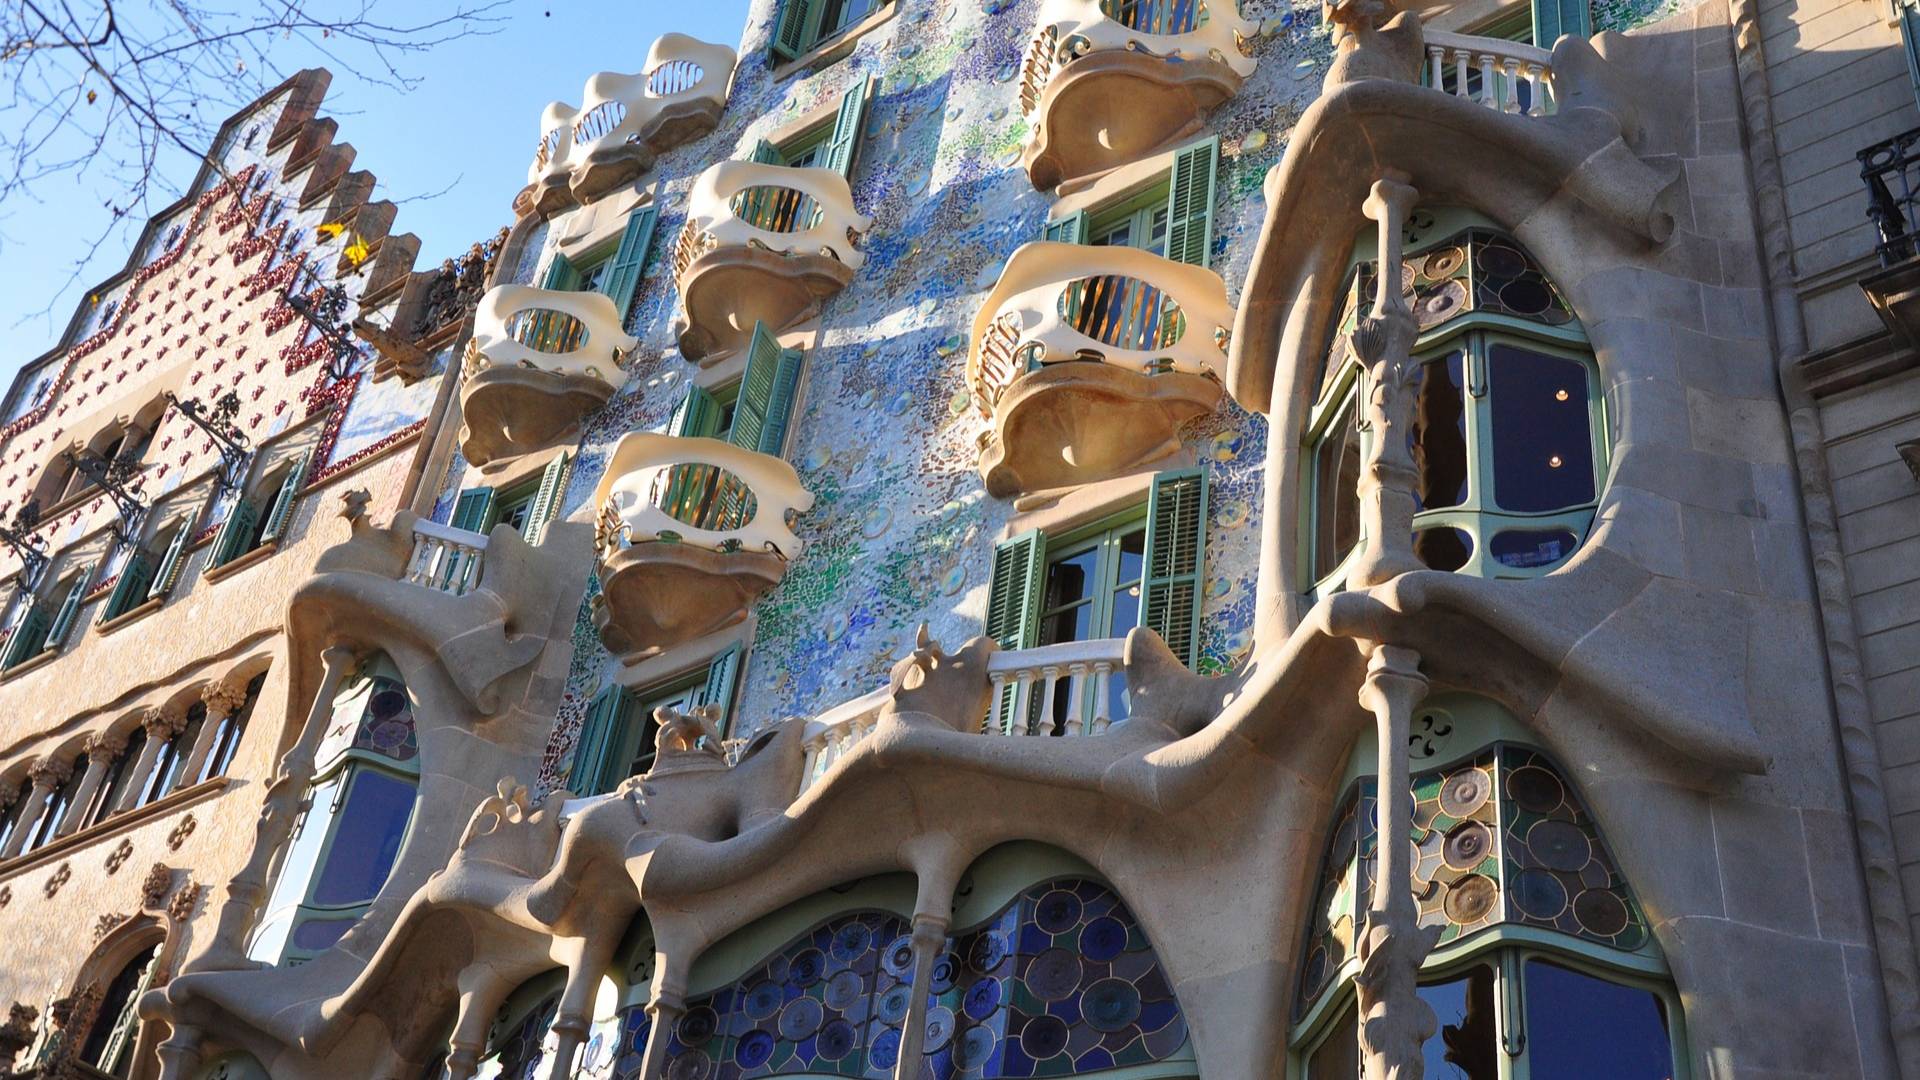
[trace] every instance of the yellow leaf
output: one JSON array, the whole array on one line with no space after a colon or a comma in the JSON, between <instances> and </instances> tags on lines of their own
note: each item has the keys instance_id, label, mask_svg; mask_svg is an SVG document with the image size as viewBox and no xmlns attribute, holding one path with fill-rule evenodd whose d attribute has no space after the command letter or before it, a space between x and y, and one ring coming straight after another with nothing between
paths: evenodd
<instances>
[{"instance_id":1,"label":"yellow leaf","mask_svg":"<svg viewBox=\"0 0 1920 1080\"><path fill-rule=\"evenodd\" d=\"M96 102L98 96L96 91L89 89L86 94L86 99L88 104L92 104Z\"/></svg>"},{"instance_id":2,"label":"yellow leaf","mask_svg":"<svg viewBox=\"0 0 1920 1080\"><path fill-rule=\"evenodd\" d=\"M343 253L350 265L357 267L367 259L370 254L370 247L362 240L356 237Z\"/></svg>"},{"instance_id":3,"label":"yellow leaf","mask_svg":"<svg viewBox=\"0 0 1920 1080\"><path fill-rule=\"evenodd\" d=\"M337 222L331 222L318 225L315 232L328 239L338 238L345 230L345 225Z\"/></svg>"}]
</instances>

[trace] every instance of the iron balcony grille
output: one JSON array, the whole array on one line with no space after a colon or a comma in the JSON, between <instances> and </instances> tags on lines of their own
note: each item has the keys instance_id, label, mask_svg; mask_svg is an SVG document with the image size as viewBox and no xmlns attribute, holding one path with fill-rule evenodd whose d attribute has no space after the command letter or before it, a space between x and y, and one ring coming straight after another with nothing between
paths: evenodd
<instances>
[{"instance_id":1,"label":"iron balcony grille","mask_svg":"<svg viewBox=\"0 0 1920 1080\"><path fill-rule=\"evenodd\" d=\"M1914 257L1916 234L1920 234L1920 217L1916 217L1916 199L1920 197L1915 185L1920 171L1920 156L1914 148L1920 143L1920 127L1861 150L1857 155L1868 194L1867 215L1878 231L1877 251L1883 267L1890 267Z\"/></svg>"}]
</instances>

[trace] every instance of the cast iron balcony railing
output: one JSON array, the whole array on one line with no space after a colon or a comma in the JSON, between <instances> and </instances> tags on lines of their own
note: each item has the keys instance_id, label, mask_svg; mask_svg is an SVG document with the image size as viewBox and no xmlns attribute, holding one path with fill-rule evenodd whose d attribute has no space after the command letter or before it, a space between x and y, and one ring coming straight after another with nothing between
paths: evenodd
<instances>
[{"instance_id":1,"label":"cast iron balcony railing","mask_svg":"<svg viewBox=\"0 0 1920 1080\"><path fill-rule=\"evenodd\" d=\"M1860 150L1857 155L1868 194L1867 215L1879 233L1876 248L1882 267L1892 267L1913 257L1916 252L1914 238L1920 231L1920 216L1916 216L1916 199L1920 197L1920 155L1915 148L1920 142L1920 127Z\"/></svg>"},{"instance_id":2,"label":"cast iron balcony railing","mask_svg":"<svg viewBox=\"0 0 1920 1080\"><path fill-rule=\"evenodd\" d=\"M978 409L994 424L981 454L981 469L990 492L1000 497L1099 480L1136 469L1170 452L1179 426L1218 405L1234 314L1217 273L1138 249L1038 241L1017 249L974 320L967 379Z\"/></svg>"},{"instance_id":3,"label":"cast iron balcony railing","mask_svg":"<svg viewBox=\"0 0 1920 1080\"><path fill-rule=\"evenodd\" d=\"M474 331L467 346L461 392L463 413L462 450L469 461L479 464L552 446L574 434L582 418L605 403L623 379L621 364L638 341L623 331L615 303L603 293L554 291L519 285L500 285L487 292L476 309Z\"/></svg>"}]
</instances>

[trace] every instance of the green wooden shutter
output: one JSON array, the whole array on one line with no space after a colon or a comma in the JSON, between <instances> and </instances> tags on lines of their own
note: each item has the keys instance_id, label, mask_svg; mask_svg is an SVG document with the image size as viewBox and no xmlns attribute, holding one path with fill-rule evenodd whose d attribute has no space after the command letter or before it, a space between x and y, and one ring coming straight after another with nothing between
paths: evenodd
<instances>
[{"instance_id":1,"label":"green wooden shutter","mask_svg":"<svg viewBox=\"0 0 1920 1080\"><path fill-rule=\"evenodd\" d=\"M164 596L170 592L184 567L186 547L193 531L193 519L189 516L180 522L158 566L147 592L147 599Z\"/></svg>"},{"instance_id":2,"label":"green wooden shutter","mask_svg":"<svg viewBox=\"0 0 1920 1080\"><path fill-rule=\"evenodd\" d=\"M1006 650L1031 648L1037 644L1039 601L1045 566L1045 540L1037 529L1011 538L997 545L993 557L985 633Z\"/></svg>"},{"instance_id":3,"label":"green wooden shutter","mask_svg":"<svg viewBox=\"0 0 1920 1080\"><path fill-rule=\"evenodd\" d=\"M462 490L458 497L450 521L451 527L477 533L485 531L487 520L491 512L495 491L493 487L475 487Z\"/></svg>"},{"instance_id":4,"label":"green wooden shutter","mask_svg":"<svg viewBox=\"0 0 1920 1080\"><path fill-rule=\"evenodd\" d=\"M1174 653L1190 667L1197 663L1200 613L1208 507L1208 478L1204 468L1166 471L1155 476L1150 494L1144 561L1142 624L1159 633Z\"/></svg>"},{"instance_id":5,"label":"green wooden shutter","mask_svg":"<svg viewBox=\"0 0 1920 1080\"><path fill-rule=\"evenodd\" d=\"M541 288L554 291L570 291L576 288L579 280L579 275L571 261L563 253L555 252L543 278Z\"/></svg>"},{"instance_id":6,"label":"green wooden shutter","mask_svg":"<svg viewBox=\"0 0 1920 1080\"><path fill-rule=\"evenodd\" d=\"M816 0L781 0L780 7L770 48L772 55L779 60L792 60L806 52L811 43L811 36L818 31L809 28L817 22L817 8L823 6Z\"/></svg>"},{"instance_id":7,"label":"green wooden shutter","mask_svg":"<svg viewBox=\"0 0 1920 1080\"><path fill-rule=\"evenodd\" d=\"M217 535L210 565L221 565L245 553L254 526L257 522L259 511L252 501L243 497L236 502Z\"/></svg>"},{"instance_id":8,"label":"green wooden shutter","mask_svg":"<svg viewBox=\"0 0 1920 1080\"><path fill-rule=\"evenodd\" d=\"M1911 83L1914 89L1916 100L1920 102L1920 6L1916 6L1916 0L1898 0L1896 7L1899 19L1902 41Z\"/></svg>"},{"instance_id":9,"label":"green wooden shutter","mask_svg":"<svg viewBox=\"0 0 1920 1080\"><path fill-rule=\"evenodd\" d=\"M132 994L127 998L113 1024L99 1059L100 1071L110 1074L117 1074L121 1058L133 1049L130 1042L139 1029L138 1006L140 999L151 987L159 961L159 951L156 946L155 955L148 961Z\"/></svg>"},{"instance_id":10,"label":"green wooden shutter","mask_svg":"<svg viewBox=\"0 0 1920 1080\"><path fill-rule=\"evenodd\" d=\"M1533 44L1549 51L1562 35L1589 37L1592 32L1588 0L1533 0Z\"/></svg>"},{"instance_id":11,"label":"green wooden shutter","mask_svg":"<svg viewBox=\"0 0 1920 1080\"><path fill-rule=\"evenodd\" d=\"M609 760L620 741L619 723L622 692L620 687L609 687L601 692L590 705L577 745L567 787L577 795L598 795L612 786L602 784L606 774L614 767Z\"/></svg>"},{"instance_id":12,"label":"green wooden shutter","mask_svg":"<svg viewBox=\"0 0 1920 1080\"><path fill-rule=\"evenodd\" d=\"M62 645L75 623L91 572L91 566L81 570L66 594L48 632L43 649L57 649Z\"/></svg>"},{"instance_id":13,"label":"green wooden shutter","mask_svg":"<svg viewBox=\"0 0 1920 1080\"><path fill-rule=\"evenodd\" d=\"M262 534L262 542L277 540L291 516L291 510L306 479L312 455L310 451L301 455L290 468L268 514L266 526Z\"/></svg>"},{"instance_id":14,"label":"green wooden shutter","mask_svg":"<svg viewBox=\"0 0 1920 1080\"><path fill-rule=\"evenodd\" d=\"M0 669L9 669L38 653L46 640L49 617L43 602L34 599L27 613L13 632L4 655L0 655Z\"/></svg>"},{"instance_id":15,"label":"green wooden shutter","mask_svg":"<svg viewBox=\"0 0 1920 1080\"><path fill-rule=\"evenodd\" d=\"M719 708L718 730L722 739L729 737L733 726L733 700L743 649L742 644L736 643L713 658L708 667L706 683L696 695L699 705L713 705Z\"/></svg>"},{"instance_id":16,"label":"green wooden shutter","mask_svg":"<svg viewBox=\"0 0 1920 1080\"><path fill-rule=\"evenodd\" d=\"M153 574L153 561L149 552L137 548L131 552L118 577L114 588L102 610L98 621L103 623L125 612L146 599Z\"/></svg>"},{"instance_id":17,"label":"green wooden shutter","mask_svg":"<svg viewBox=\"0 0 1920 1080\"><path fill-rule=\"evenodd\" d=\"M618 248L603 279L602 290L614 301L623 325L627 316L635 290L648 255L658 214L655 206L649 205L633 212L629 217Z\"/></svg>"},{"instance_id":18,"label":"green wooden shutter","mask_svg":"<svg viewBox=\"0 0 1920 1080\"><path fill-rule=\"evenodd\" d=\"M716 432L723 411L712 395L701 387L689 384L686 393L676 407L668 423L667 434L677 437L709 437Z\"/></svg>"},{"instance_id":19,"label":"green wooden shutter","mask_svg":"<svg viewBox=\"0 0 1920 1080\"><path fill-rule=\"evenodd\" d=\"M775 145L768 140L762 139L757 141L749 156L750 161L758 163L780 165L785 165L785 157Z\"/></svg>"},{"instance_id":20,"label":"green wooden shutter","mask_svg":"<svg viewBox=\"0 0 1920 1080\"><path fill-rule=\"evenodd\" d=\"M1167 258L1206 268L1209 260L1217 168L1218 137L1212 137L1176 151L1169 186L1169 206L1166 244Z\"/></svg>"},{"instance_id":21,"label":"green wooden shutter","mask_svg":"<svg viewBox=\"0 0 1920 1080\"><path fill-rule=\"evenodd\" d=\"M572 461L571 455L563 453L549 463L543 472L540 484L530 508L526 530L526 543L535 545L544 533L544 528L555 516L559 508Z\"/></svg>"},{"instance_id":22,"label":"green wooden shutter","mask_svg":"<svg viewBox=\"0 0 1920 1080\"><path fill-rule=\"evenodd\" d=\"M727 441L747 449L778 456L783 448L804 354L797 350L783 350L762 323L756 323Z\"/></svg>"},{"instance_id":23,"label":"green wooden shutter","mask_svg":"<svg viewBox=\"0 0 1920 1080\"><path fill-rule=\"evenodd\" d=\"M854 161L863 129L870 82L868 78L861 78L842 97L832 133L823 158L824 167L837 171L850 181Z\"/></svg>"},{"instance_id":24,"label":"green wooden shutter","mask_svg":"<svg viewBox=\"0 0 1920 1080\"><path fill-rule=\"evenodd\" d=\"M1087 213L1083 210L1060 220L1050 220L1045 223L1043 231L1043 240L1076 244L1085 242L1087 230Z\"/></svg>"}]
</instances>

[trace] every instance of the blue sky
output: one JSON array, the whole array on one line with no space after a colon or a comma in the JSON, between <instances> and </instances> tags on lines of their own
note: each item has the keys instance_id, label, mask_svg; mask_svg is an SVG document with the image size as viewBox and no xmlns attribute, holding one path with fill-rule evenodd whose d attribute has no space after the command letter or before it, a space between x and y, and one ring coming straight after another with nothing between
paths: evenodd
<instances>
[{"instance_id":1,"label":"blue sky","mask_svg":"<svg viewBox=\"0 0 1920 1080\"><path fill-rule=\"evenodd\" d=\"M511 221L510 200L524 183L542 108L552 99L579 103L584 80L595 71L637 72L653 39L672 31L738 47L749 0L624 0L514 0L500 9L496 34L465 38L398 64L420 83L404 93L360 79L336 67L324 110L340 122L339 141L352 143L358 153L355 166L378 177L377 197L398 200L444 191L435 197L401 202L395 232L413 232L423 241L416 267L428 268ZM63 290L71 265L108 221L105 205L116 193L103 176L65 177L36 190L37 204L23 202L0 209L0 384L7 385L18 367L50 348L88 286L123 266L139 226L101 246L80 282ZM161 162L173 191L190 183L199 162L182 151ZM325 64L324 58L290 46L272 55L284 71ZM156 211L172 200L160 196L148 210Z\"/></svg>"}]
</instances>

